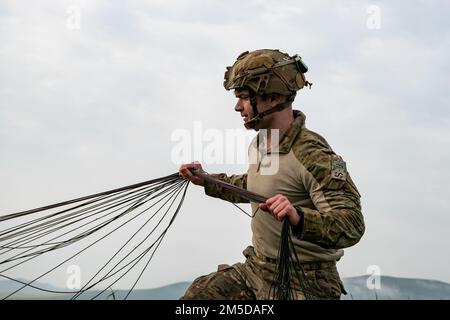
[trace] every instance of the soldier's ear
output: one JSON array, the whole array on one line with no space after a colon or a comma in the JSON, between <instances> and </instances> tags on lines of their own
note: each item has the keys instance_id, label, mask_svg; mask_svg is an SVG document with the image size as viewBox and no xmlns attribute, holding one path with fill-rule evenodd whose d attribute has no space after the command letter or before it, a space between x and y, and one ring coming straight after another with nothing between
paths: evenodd
<instances>
[{"instance_id":1,"label":"soldier's ear","mask_svg":"<svg viewBox=\"0 0 450 320\"><path fill-rule=\"evenodd\" d=\"M276 93L272 93L270 96L270 101L276 105L282 103L286 101L286 97L280 94Z\"/></svg>"}]
</instances>

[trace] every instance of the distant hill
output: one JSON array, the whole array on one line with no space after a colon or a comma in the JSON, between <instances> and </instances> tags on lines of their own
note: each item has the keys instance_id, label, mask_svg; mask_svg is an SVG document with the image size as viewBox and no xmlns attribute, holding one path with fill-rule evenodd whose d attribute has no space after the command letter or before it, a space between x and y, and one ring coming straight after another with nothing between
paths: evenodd
<instances>
[{"instance_id":1,"label":"distant hill","mask_svg":"<svg viewBox=\"0 0 450 320\"><path fill-rule=\"evenodd\" d=\"M357 276L359 277L344 278L343 281L348 295L343 295L341 299L346 300L352 299L356 300L393 299L399 300L414 299L422 300L431 299L441 299L450 300L450 284L440 281L421 279L412 279L387 276L381 277L381 288L378 290L372 290L368 289L366 283L368 276ZM128 298L135 300L172 300L179 299L188 287L191 282L179 282L173 284L157 288L149 289L138 289L133 291ZM29 288L14 296L15 299L70 299L71 295L64 295L42 292ZM0 283L0 299L17 289L19 285L11 281L3 280ZM100 295L98 299L112 299L123 300L128 291L124 290L114 290L114 296L113 291L109 290ZM90 299L100 292L98 290L83 294L80 299ZM37 283L37 286L53 290L59 290L47 284Z\"/></svg>"},{"instance_id":2,"label":"distant hill","mask_svg":"<svg viewBox=\"0 0 450 320\"><path fill-rule=\"evenodd\" d=\"M134 300L171 300L178 299L185 291L191 282L180 282L157 288L149 289L137 289L132 291L128 298ZM60 300L64 300L69 299L74 295L58 294L40 291L36 289L27 287L22 290L9 299L13 299ZM0 299L2 299L22 286L22 284L13 281L5 280L0 280ZM128 290L108 290L102 293L96 299L104 300L109 299L123 300L128 293ZM35 282L34 286L56 291L67 291L67 289L56 288L56 287L43 283ZM101 292L97 290L93 290L85 293L80 296L79 299L91 299ZM23 278L19 280L26 282Z\"/></svg>"},{"instance_id":3,"label":"distant hill","mask_svg":"<svg viewBox=\"0 0 450 320\"><path fill-rule=\"evenodd\" d=\"M377 299L389 300L393 299L398 300L405 300L409 299L422 300L426 300L430 299L437 300L441 299L450 300L450 284L444 282L432 280L421 279L401 278L389 276L381 276L381 286L380 290L371 290L367 288L367 276L360 276L358 277L344 278L343 281L348 294L341 298L346 300L351 299L361 300L362 299L368 300Z\"/></svg>"},{"instance_id":4,"label":"distant hill","mask_svg":"<svg viewBox=\"0 0 450 320\"><path fill-rule=\"evenodd\" d=\"M11 293L23 287L24 285L23 283L28 283L29 281L30 280L20 278L16 280L23 282L21 283L17 282L18 281L4 280L0 280L0 294L1 292L0 297L6 292ZM38 283L33 283L33 285L43 289L59 291L60 289L50 284L36 282ZM42 292L38 290L28 286L27 286L22 289L21 290L22 293L39 293Z\"/></svg>"}]
</instances>

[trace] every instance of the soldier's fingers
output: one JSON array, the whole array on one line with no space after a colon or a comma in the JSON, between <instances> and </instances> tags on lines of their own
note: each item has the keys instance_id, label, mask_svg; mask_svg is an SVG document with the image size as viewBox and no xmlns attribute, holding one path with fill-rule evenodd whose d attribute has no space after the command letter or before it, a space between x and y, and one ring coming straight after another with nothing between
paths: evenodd
<instances>
[{"instance_id":1,"label":"soldier's fingers","mask_svg":"<svg viewBox=\"0 0 450 320\"><path fill-rule=\"evenodd\" d=\"M283 196L280 195L276 195L272 197L268 199L267 198L266 204L269 206L273 204L275 202L281 197Z\"/></svg>"},{"instance_id":2,"label":"soldier's fingers","mask_svg":"<svg viewBox=\"0 0 450 320\"><path fill-rule=\"evenodd\" d=\"M181 166L179 170L180 173L185 174L187 170L185 166Z\"/></svg>"},{"instance_id":3,"label":"soldier's fingers","mask_svg":"<svg viewBox=\"0 0 450 320\"><path fill-rule=\"evenodd\" d=\"M184 168L180 170L180 172L183 177L192 181L195 177L192 174L187 168Z\"/></svg>"},{"instance_id":4,"label":"soldier's fingers","mask_svg":"<svg viewBox=\"0 0 450 320\"><path fill-rule=\"evenodd\" d=\"M184 163L180 168L179 170L179 174L185 178L188 178L188 172L189 174L187 167L186 163L185 165Z\"/></svg>"},{"instance_id":5,"label":"soldier's fingers","mask_svg":"<svg viewBox=\"0 0 450 320\"><path fill-rule=\"evenodd\" d=\"M188 169L198 169L202 170L202 167L200 163L196 161L197 162L192 162L188 164L187 164L184 166Z\"/></svg>"},{"instance_id":6,"label":"soldier's fingers","mask_svg":"<svg viewBox=\"0 0 450 320\"><path fill-rule=\"evenodd\" d=\"M270 209L275 206L277 205L275 204L279 201L280 197L279 196L275 196L270 198L266 201L267 206L268 204L269 209Z\"/></svg>"},{"instance_id":7,"label":"soldier's fingers","mask_svg":"<svg viewBox=\"0 0 450 320\"><path fill-rule=\"evenodd\" d=\"M180 167L179 171L179 175L180 175L185 178L188 178L186 176L185 169L182 167Z\"/></svg>"},{"instance_id":8,"label":"soldier's fingers","mask_svg":"<svg viewBox=\"0 0 450 320\"><path fill-rule=\"evenodd\" d=\"M191 169L193 168L198 169L202 169L202 167L200 163L198 162L192 162L190 163L182 164L180 168L181 169Z\"/></svg>"},{"instance_id":9,"label":"soldier's fingers","mask_svg":"<svg viewBox=\"0 0 450 320\"><path fill-rule=\"evenodd\" d=\"M201 185L204 186L204 179L200 177L194 175L189 169L192 169L192 167L190 168L184 168L180 170L181 175L186 179L197 185Z\"/></svg>"},{"instance_id":10,"label":"soldier's fingers","mask_svg":"<svg viewBox=\"0 0 450 320\"><path fill-rule=\"evenodd\" d=\"M276 217L278 219L276 220L282 221L286 216L289 210L289 208L283 208L283 210L282 210L278 213Z\"/></svg>"},{"instance_id":11,"label":"soldier's fingers","mask_svg":"<svg viewBox=\"0 0 450 320\"><path fill-rule=\"evenodd\" d=\"M278 197L277 200L270 205L269 206L270 209L273 213L275 209L282 204L286 202L287 201L283 198L282 197Z\"/></svg>"},{"instance_id":12,"label":"soldier's fingers","mask_svg":"<svg viewBox=\"0 0 450 320\"><path fill-rule=\"evenodd\" d=\"M277 202L272 205L271 210L274 215L278 215L286 206L286 203L284 201L280 200L280 202Z\"/></svg>"},{"instance_id":13,"label":"soldier's fingers","mask_svg":"<svg viewBox=\"0 0 450 320\"><path fill-rule=\"evenodd\" d=\"M192 163L193 167L197 169L202 169L202 167L200 163L201 162L195 161L193 162Z\"/></svg>"},{"instance_id":14,"label":"soldier's fingers","mask_svg":"<svg viewBox=\"0 0 450 320\"><path fill-rule=\"evenodd\" d=\"M291 208L290 206L286 206L277 214L276 218L280 221L281 221L285 218L289 218L289 220L291 220L290 217Z\"/></svg>"}]
</instances>

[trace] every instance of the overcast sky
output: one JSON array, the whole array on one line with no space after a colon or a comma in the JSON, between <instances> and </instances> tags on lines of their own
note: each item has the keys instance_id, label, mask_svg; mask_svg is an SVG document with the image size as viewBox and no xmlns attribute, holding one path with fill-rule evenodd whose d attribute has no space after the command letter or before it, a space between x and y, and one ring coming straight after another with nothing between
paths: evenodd
<instances>
[{"instance_id":1,"label":"overcast sky","mask_svg":"<svg viewBox=\"0 0 450 320\"><path fill-rule=\"evenodd\" d=\"M178 164L172 161L173 133L182 129L194 134L195 123L201 123L203 132L208 129L244 131L240 116L233 111L234 99L222 86L225 68L243 51L264 48L277 48L292 55L299 54L310 68L306 76L313 86L298 93L294 106L306 113L306 126L325 137L336 152L342 156L361 194L367 232L359 244L347 250L337 266L342 277L366 274L368 266L377 265L385 275L436 279L450 282L450 192L450 119L448 77L450 70L450 28L446 14L450 8L448 1L354 1L129 1L9 1L0 1L0 214L6 214L166 175L178 171ZM187 281L216 270L218 264L243 261L242 250L251 242L250 219L225 202L205 196L200 188L191 185L181 213L138 287L153 287L180 281ZM246 171L246 163L226 164L205 163L208 172L242 173ZM65 284L63 272L45 280L61 286ZM16 276L29 277L29 271L25 270ZM107 246L121 245L120 238ZM88 261L82 268L94 268Z\"/></svg>"}]
</instances>

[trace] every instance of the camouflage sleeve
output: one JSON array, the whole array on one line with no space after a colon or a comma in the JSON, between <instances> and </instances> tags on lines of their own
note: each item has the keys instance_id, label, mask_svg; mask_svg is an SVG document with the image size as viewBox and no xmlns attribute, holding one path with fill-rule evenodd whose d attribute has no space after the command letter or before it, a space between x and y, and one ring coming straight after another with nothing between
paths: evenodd
<instances>
[{"instance_id":1,"label":"camouflage sleeve","mask_svg":"<svg viewBox=\"0 0 450 320\"><path fill-rule=\"evenodd\" d=\"M210 182L205 182L204 190L206 194L212 197L219 198L230 202L237 203L248 203L249 201L240 197L240 196L234 193L222 188L222 187ZM210 176L219 180L232 184L241 188L246 189L247 187L247 174L226 176L228 175L222 173L220 174L210 174Z\"/></svg>"},{"instance_id":2,"label":"camouflage sleeve","mask_svg":"<svg viewBox=\"0 0 450 320\"><path fill-rule=\"evenodd\" d=\"M360 195L356 187L346 169L345 162L328 147L322 148L317 144L310 144L310 150L303 150L302 155L299 159L304 167L303 173L301 178L316 208L314 209L302 207L303 216L298 227L294 229L294 234L301 239L314 243L326 248L333 248L338 249L352 246L359 242L365 230L365 226L360 203ZM309 148L307 143L305 149Z\"/></svg>"}]
</instances>

